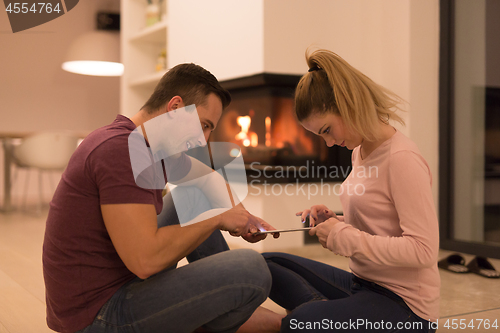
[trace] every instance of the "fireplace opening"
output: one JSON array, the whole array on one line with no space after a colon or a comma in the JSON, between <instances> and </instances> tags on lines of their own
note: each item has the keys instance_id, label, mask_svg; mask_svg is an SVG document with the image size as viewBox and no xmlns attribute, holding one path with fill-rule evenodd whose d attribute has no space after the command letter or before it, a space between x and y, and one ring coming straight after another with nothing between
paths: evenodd
<instances>
[{"instance_id":1,"label":"fireplace opening","mask_svg":"<svg viewBox=\"0 0 500 333\"><path fill-rule=\"evenodd\" d=\"M351 152L346 148L336 146L328 148L322 138L304 129L297 120L294 111L294 92L301 76L293 75L263 73L255 75L224 81L220 84L231 93L232 101L223 114L216 129L210 137L210 141L217 142L232 142L241 147L246 170L247 176L253 179L265 177L268 182L292 182L341 181L345 179L351 170ZM225 153L231 155L231 151Z\"/></svg>"}]
</instances>

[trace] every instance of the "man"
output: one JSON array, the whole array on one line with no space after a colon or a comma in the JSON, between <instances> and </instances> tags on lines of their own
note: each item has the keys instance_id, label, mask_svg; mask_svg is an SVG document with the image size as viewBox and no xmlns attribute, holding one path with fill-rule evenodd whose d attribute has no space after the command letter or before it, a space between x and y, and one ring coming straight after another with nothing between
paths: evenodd
<instances>
[{"instance_id":1,"label":"man","mask_svg":"<svg viewBox=\"0 0 500 333\"><path fill-rule=\"evenodd\" d=\"M159 116L195 103L205 142L217 124L223 110L230 102L229 93L221 87L214 76L199 66L192 64L183 64L173 68L165 74L142 109L130 119L121 115L111 124L92 132L76 150L63 174L52 201L47 221L43 250L43 264L46 293L48 327L59 332L191 332L199 327L212 332L235 332L267 297L271 282L267 266L260 254L250 250L229 250L219 230L225 230L250 242L261 241L266 235L253 235L258 228L273 229L268 224L246 211L240 204L224 213L194 224L181 227L171 198L168 194L163 202L161 190L138 186L132 168L128 141L131 132ZM191 173L203 167L199 162L182 153L176 155L167 168L168 180L184 184L196 182ZM202 183L198 188L186 187L181 195L196 201L189 213L195 215L205 211L212 202L210 197L200 196L200 192L209 192ZM187 256L190 264L175 270L177 262Z\"/></svg>"}]
</instances>

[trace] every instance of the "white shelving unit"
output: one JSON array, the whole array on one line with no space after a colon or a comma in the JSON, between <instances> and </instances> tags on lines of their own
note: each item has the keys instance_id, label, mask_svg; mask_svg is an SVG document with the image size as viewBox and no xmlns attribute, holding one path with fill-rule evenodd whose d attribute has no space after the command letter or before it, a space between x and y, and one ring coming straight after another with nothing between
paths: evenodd
<instances>
[{"instance_id":1,"label":"white shelving unit","mask_svg":"<svg viewBox=\"0 0 500 333\"><path fill-rule=\"evenodd\" d=\"M156 85L166 71L157 72L156 67L160 53L163 49L167 50L167 40L168 18L164 11L160 21L150 26L146 26L146 16L147 0L121 0L121 50L122 62L126 68L122 77L121 84L120 112L127 116L132 116L140 109L147 100L153 91Z\"/></svg>"}]
</instances>

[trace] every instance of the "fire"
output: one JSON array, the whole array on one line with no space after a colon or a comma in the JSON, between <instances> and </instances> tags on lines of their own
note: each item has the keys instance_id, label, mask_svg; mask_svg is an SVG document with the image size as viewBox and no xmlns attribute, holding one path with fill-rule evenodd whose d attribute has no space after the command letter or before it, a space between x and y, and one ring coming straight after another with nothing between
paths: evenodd
<instances>
[{"instance_id":1,"label":"fire","mask_svg":"<svg viewBox=\"0 0 500 333\"><path fill-rule=\"evenodd\" d=\"M265 145L266 147L270 147L271 145L271 119L270 117L266 117L265 120L265 126L266 130L265 139Z\"/></svg>"},{"instance_id":2,"label":"fire","mask_svg":"<svg viewBox=\"0 0 500 333\"><path fill-rule=\"evenodd\" d=\"M251 122L251 117L247 115L248 116L240 116L237 118L237 122L240 127L241 127L241 131L235 136L235 139L240 140L241 140L244 146L246 147L250 146L255 147L258 145L258 136L256 133L249 131L250 126Z\"/></svg>"}]
</instances>

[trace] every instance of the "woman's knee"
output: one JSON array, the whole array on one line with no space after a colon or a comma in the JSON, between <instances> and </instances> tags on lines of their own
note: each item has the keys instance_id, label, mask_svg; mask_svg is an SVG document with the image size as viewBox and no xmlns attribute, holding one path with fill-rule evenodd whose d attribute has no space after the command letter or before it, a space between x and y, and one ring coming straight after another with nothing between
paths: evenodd
<instances>
[{"instance_id":1,"label":"woman's knee","mask_svg":"<svg viewBox=\"0 0 500 333\"><path fill-rule=\"evenodd\" d=\"M311 320L311 305L317 301L305 303L288 313L288 315L282 319L281 332L295 332L310 328L312 327L305 327L306 323Z\"/></svg>"},{"instance_id":2,"label":"woman's knee","mask_svg":"<svg viewBox=\"0 0 500 333\"><path fill-rule=\"evenodd\" d=\"M268 261L273 261L276 259L292 259L297 257L295 256L290 254L279 252L265 252L261 254L267 262Z\"/></svg>"}]
</instances>

